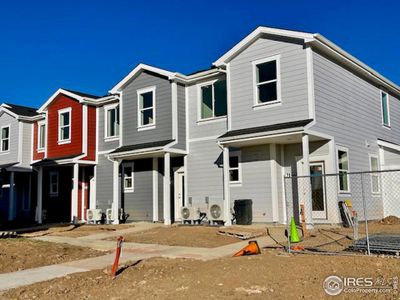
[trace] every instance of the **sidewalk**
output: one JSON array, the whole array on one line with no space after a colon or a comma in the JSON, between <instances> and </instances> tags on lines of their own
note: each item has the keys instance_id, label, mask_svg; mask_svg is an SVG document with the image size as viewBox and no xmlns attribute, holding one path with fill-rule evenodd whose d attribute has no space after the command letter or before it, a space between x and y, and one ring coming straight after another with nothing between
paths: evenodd
<instances>
[{"instance_id":1,"label":"sidewalk","mask_svg":"<svg viewBox=\"0 0 400 300\"><path fill-rule=\"evenodd\" d=\"M115 252L101 256L54 265L53 265L24 270L10 273L0 274L0 291L4 291L10 289L45 281L75 273L88 271L105 268L113 264ZM133 262L154 257L177 258L181 258L205 260L210 260L232 255L243 247L248 244L248 240L215 248L184 247L178 246L170 246L155 244L123 243L122 252L120 263L122 264L129 261ZM90 237L78 238L55 236L45 236L34 238L39 240L57 243L66 243L71 245L87 247L94 249L106 251L115 250L116 242L112 241L101 240L98 238L105 238L133 232L134 228L124 229L124 232L118 231L111 233L97 234ZM265 236L256 239L261 248L276 243L269 237Z\"/></svg>"}]
</instances>

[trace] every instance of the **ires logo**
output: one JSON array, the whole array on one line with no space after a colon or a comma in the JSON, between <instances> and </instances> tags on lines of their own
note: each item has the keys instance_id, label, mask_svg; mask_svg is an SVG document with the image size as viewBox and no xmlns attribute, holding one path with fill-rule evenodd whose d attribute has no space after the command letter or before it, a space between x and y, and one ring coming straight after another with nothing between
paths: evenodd
<instances>
[{"instance_id":1,"label":"ires logo","mask_svg":"<svg viewBox=\"0 0 400 300\"><path fill-rule=\"evenodd\" d=\"M371 277L346 277L330 276L325 279L323 283L323 287L326 293L331 296L335 296L341 294L342 292L349 293L373 293L371 294L386 293L397 292L398 288L398 277L393 277L389 278L379 277L375 279Z\"/></svg>"}]
</instances>

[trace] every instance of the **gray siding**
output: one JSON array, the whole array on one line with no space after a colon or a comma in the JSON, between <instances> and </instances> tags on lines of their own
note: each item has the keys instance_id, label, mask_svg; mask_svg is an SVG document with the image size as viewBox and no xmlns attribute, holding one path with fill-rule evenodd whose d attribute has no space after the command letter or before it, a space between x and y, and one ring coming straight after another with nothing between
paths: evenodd
<instances>
[{"instance_id":1,"label":"gray siding","mask_svg":"<svg viewBox=\"0 0 400 300\"><path fill-rule=\"evenodd\" d=\"M149 142L167 140L172 138L172 118L171 85L168 80L146 72L141 72L138 76L131 81L123 90L122 103L123 108L121 116L123 119L123 145L127 145L145 143ZM148 130L138 131L137 109L138 107L137 90L144 88L151 87L156 86L155 98L156 106L155 112L156 124L156 128Z\"/></svg>"},{"instance_id":2,"label":"gray siding","mask_svg":"<svg viewBox=\"0 0 400 300\"><path fill-rule=\"evenodd\" d=\"M271 173L269 157L269 145L248 147L241 149L242 165L241 163L242 177L242 183L236 186L232 184L230 189L232 206L236 199L252 199L253 203L253 222L272 222L272 205L271 182Z\"/></svg>"},{"instance_id":3,"label":"gray siding","mask_svg":"<svg viewBox=\"0 0 400 300\"><path fill-rule=\"evenodd\" d=\"M221 135L226 132L227 128L227 123L226 118L215 121L198 122L199 111L200 107L200 102L198 88L199 90L199 84L206 82L204 81L195 84L188 87L188 115L189 139L193 139L206 137L211 136L217 136ZM222 78L224 77L221 76L213 78L213 79ZM208 79L205 81L210 81L212 79Z\"/></svg>"},{"instance_id":4,"label":"gray siding","mask_svg":"<svg viewBox=\"0 0 400 300\"><path fill-rule=\"evenodd\" d=\"M232 129L238 129L286 122L305 119L309 119L308 104L307 79L307 69L306 52L303 48L303 44L294 41L260 38L252 44L230 62L231 86L231 107ZM253 80L253 74L252 61L270 57L280 54L281 86L282 101L280 106L265 106L262 108L254 109Z\"/></svg>"},{"instance_id":5,"label":"gray siding","mask_svg":"<svg viewBox=\"0 0 400 300\"><path fill-rule=\"evenodd\" d=\"M386 148L383 148L384 152L384 163L385 167L395 166L396 168L400 168L400 152L390 149Z\"/></svg>"},{"instance_id":6,"label":"gray siding","mask_svg":"<svg viewBox=\"0 0 400 300\"><path fill-rule=\"evenodd\" d=\"M369 158L368 154L378 154L377 138L379 138L390 141L394 143L400 143L400 101L393 96L389 96L391 121L392 129L382 127L381 98L379 88L362 79L358 76L315 52L313 54L314 70L316 124L311 128L335 137L335 143L345 147L349 148L350 171L362 171L369 170Z\"/></svg>"},{"instance_id":7,"label":"gray siding","mask_svg":"<svg viewBox=\"0 0 400 300\"><path fill-rule=\"evenodd\" d=\"M19 161L18 153L19 141L19 123L15 118L11 116L6 113L3 113L0 117L0 127L5 126L10 126L10 149L8 152L2 153L0 151L0 164L14 163L18 163Z\"/></svg>"},{"instance_id":8,"label":"gray siding","mask_svg":"<svg viewBox=\"0 0 400 300\"><path fill-rule=\"evenodd\" d=\"M98 163L96 167L96 206L104 211L109 208L111 208L113 197L113 163L106 158L105 155L99 154L98 157Z\"/></svg>"},{"instance_id":9,"label":"gray siding","mask_svg":"<svg viewBox=\"0 0 400 300\"><path fill-rule=\"evenodd\" d=\"M134 161L134 192L124 192L122 189L122 194L124 206L125 211L130 214L129 221L151 221L153 217L153 197L152 184L153 180L152 175L152 159L146 159L142 160L138 160ZM124 165L125 161L121 164Z\"/></svg>"},{"instance_id":10,"label":"gray siding","mask_svg":"<svg viewBox=\"0 0 400 300\"><path fill-rule=\"evenodd\" d=\"M105 120L105 110L104 106L102 106L96 108L98 112L98 124L97 128L98 134L98 151L104 151L111 150L115 149L119 147L119 140L107 141L106 142L104 138L105 136L105 125L106 127Z\"/></svg>"},{"instance_id":11,"label":"gray siding","mask_svg":"<svg viewBox=\"0 0 400 300\"><path fill-rule=\"evenodd\" d=\"M194 142L190 144L190 152L187 159L187 181L188 189L187 193L188 197L192 197L193 204L201 207L205 206L205 197L208 196L211 201L223 201L223 187L222 180L223 176L222 159L222 152L214 140Z\"/></svg>"},{"instance_id":12,"label":"gray siding","mask_svg":"<svg viewBox=\"0 0 400 300\"><path fill-rule=\"evenodd\" d=\"M32 133L33 125L34 124L30 123L20 122L23 127L22 131L23 135L22 140L22 146L21 144L22 150L22 166L31 168L30 167L30 166L32 159L32 151L33 147L32 138L33 138Z\"/></svg>"},{"instance_id":13,"label":"gray siding","mask_svg":"<svg viewBox=\"0 0 400 300\"><path fill-rule=\"evenodd\" d=\"M184 150L186 149L186 105L185 88L184 86L178 85L177 91L178 101L177 105L178 107L177 126L178 130L178 144L173 147L176 148Z\"/></svg>"}]
</instances>

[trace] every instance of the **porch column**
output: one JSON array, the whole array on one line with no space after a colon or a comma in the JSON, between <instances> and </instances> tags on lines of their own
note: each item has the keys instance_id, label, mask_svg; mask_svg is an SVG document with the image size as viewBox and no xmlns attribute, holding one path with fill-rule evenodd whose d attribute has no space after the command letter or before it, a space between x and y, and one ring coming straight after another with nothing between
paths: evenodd
<instances>
[{"instance_id":1,"label":"porch column","mask_svg":"<svg viewBox=\"0 0 400 300\"><path fill-rule=\"evenodd\" d=\"M113 214L112 212L113 218L113 224L119 224L119 212L121 204L120 201L120 178L119 171L120 163L118 160L114 160L113 163L113 197L112 208Z\"/></svg>"},{"instance_id":2,"label":"porch column","mask_svg":"<svg viewBox=\"0 0 400 300\"><path fill-rule=\"evenodd\" d=\"M73 184L71 200L71 222L75 224L78 220L78 202L79 196L78 198L79 186L79 164L75 163L73 166L73 179L72 177Z\"/></svg>"},{"instance_id":3,"label":"porch column","mask_svg":"<svg viewBox=\"0 0 400 300\"><path fill-rule=\"evenodd\" d=\"M224 146L223 151L223 183L224 205L224 218L225 226L231 226L232 224L231 215L230 194L230 188L229 184L230 180L229 171L229 148Z\"/></svg>"},{"instance_id":4,"label":"porch column","mask_svg":"<svg viewBox=\"0 0 400 300\"><path fill-rule=\"evenodd\" d=\"M269 144L270 158L271 183L271 190L272 206L272 210L273 222L278 222L279 220L279 213L278 192L278 181L277 168L278 170L277 161L277 157L276 144Z\"/></svg>"},{"instance_id":5,"label":"porch column","mask_svg":"<svg viewBox=\"0 0 400 300\"><path fill-rule=\"evenodd\" d=\"M39 223L40 224L42 224L42 210L43 212L42 203L42 197L43 179L43 168L41 167L40 166L38 170L37 189L37 201L36 214L35 221Z\"/></svg>"},{"instance_id":6,"label":"porch column","mask_svg":"<svg viewBox=\"0 0 400 300\"><path fill-rule=\"evenodd\" d=\"M10 174L10 180L9 199L9 207L8 220L11 221L15 219L15 212L16 204L14 200L15 191L14 184L15 186L14 182L15 176L14 171L11 171Z\"/></svg>"},{"instance_id":7,"label":"porch column","mask_svg":"<svg viewBox=\"0 0 400 300\"><path fill-rule=\"evenodd\" d=\"M171 223L171 205L170 200L171 202L170 191L170 153L166 152L164 156L164 167L163 194L163 198L164 224L166 225L170 225Z\"/></svg>"},{"instance_id":8,"label":"porch column","mask_svg":"<svg viewBox=\"0 0 400 300\"><path fill-rule=\"evenodd\" d=\"M81 188L81 220L84 221L85 221L86 217L85 205L86 201L86 184L85 172L85 168L82 168Z\"/></svg>"},{"instance_id":9,"label":"porch column","mask_svg":"<svg viewBox=\"0 0 400 300\"><path fill-rule=\"evenodd\" d=\"M156 157L154 157L152 162L153 168L152 166L153 178L153 183L152 187L153 197L153 222L158 222L159 220L158 211L159 207L158 206L158 158Z\"/></svg>"},{"instance_id":10,"label":"porch column","mask_svg":"<svg viewBox=\"0 0 400 300\"><path fill-rule=\"evenodd\" d=\"M312 201L311 186L311 182L310 177L305 177L299 180L304 180L304 186L305 188L302 201L303 201L305 209L306 225L307 229L313 229L314 225L312 215ZM309 138L308 134L302 134L302 142L303 164L303 176L310 176L310 172L309 149Z\"/></svg>"}]
</instances>

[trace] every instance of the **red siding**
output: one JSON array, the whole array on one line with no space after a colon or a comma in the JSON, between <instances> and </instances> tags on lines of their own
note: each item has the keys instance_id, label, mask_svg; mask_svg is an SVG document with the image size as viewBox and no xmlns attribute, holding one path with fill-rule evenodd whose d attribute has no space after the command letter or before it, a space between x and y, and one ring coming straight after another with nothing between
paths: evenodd
<instances>
[{"instance_id":1,"label":"red siding","mask_svg":"<svg viewBox=\"0 0 400 300\"><path fill-rule=\"evenodd\" d=\"M96 108L89 105L87 110L88 112L88 149L87 156L83 159L88 160L93 160L93 161L97 158L95 157L96 151L96 124L97 126L96 117Z\"/></svg>"},{"instance_id":2,"label":"red siding","mask_svg":"<svg viewBox=\"0 0 400 300\"><path fill-rule=\"evenodd\" d=\"M82 154L82 106L79 102L68 97L62 94L59 94L48 107L48 131L47 144L47 158L55 158L64 156L77 155ZM58 111L61 109L68 108L71 107L71 141L70 143L58 145Z\"/></svg>"},{"instance_id":3,"label":"red siding","mask_svg":"<svg viewBox=\"0 0 400 300\"><path fill-rule=\"evenodd\" d=\"M40 160L44 158L44 152L39 152L37 151L38 145L38 122L36 122L34 123L33 136L33 160Z\"/></svg>"}]
</instances>

